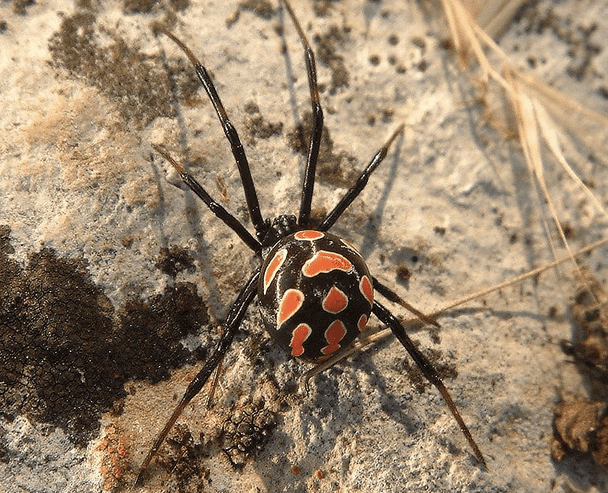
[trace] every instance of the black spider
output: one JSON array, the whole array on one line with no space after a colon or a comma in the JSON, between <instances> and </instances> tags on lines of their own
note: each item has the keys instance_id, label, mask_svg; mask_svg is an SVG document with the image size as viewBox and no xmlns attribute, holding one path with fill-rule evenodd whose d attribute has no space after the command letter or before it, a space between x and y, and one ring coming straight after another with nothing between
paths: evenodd
<instances>
[{"instance_id":1,"label":"black spider","mask_svg":"<svg viewBox=\"0 0 608 493\"><path fill-rule=\"evenodd\" d=\"M356 338L365 326L371 313L389 327L408 352L427 379L439 390L480 463L485 467L485 460L434 367L415 345L397 318L382 304L373 298L373 288L387 299L405 307L427 323L438 324L409 305L390 289L371 276L363 259L354 248L340 238L327 232L365 187L371 174L384 159L392 143L403 131L402 124L375 155L356 181L328 215L316 226L309 225L317 161L323 126L323 113L319 99L314 53L288 1L282 0L303 44L311 98L313 120L302 190L299 216L281 215L271 220L263 218L246 156L236 130L230 121L207 71L186 45L162 26L155 26L155 31L164 33L180 47L192 63L214 107L229 143L240 173L250 217L255 231L255 237L231 214L210 196L202 186L162 148L153 146L177 171L181 178L215 215L234 231L261 260L261 266L256 269L230 308L224 324L224 332L211 355L187 388L182 398L151 448L142 465L135 485L142 485L147 467L185 407L200 391L229 349L248 307L257 295L261 314L267 329L280 345L302 360L321 362Z\"/></svg>"}]
</instances>

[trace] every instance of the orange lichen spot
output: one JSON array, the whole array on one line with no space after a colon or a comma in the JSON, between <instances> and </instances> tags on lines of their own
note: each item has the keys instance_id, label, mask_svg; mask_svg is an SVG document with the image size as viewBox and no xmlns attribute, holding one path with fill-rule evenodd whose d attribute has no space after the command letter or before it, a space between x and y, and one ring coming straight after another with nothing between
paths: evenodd
<instances>
[{"instance_id":1,"label":"orange lichen spot","mask_svg":"<svg viewBox=\"0 0 608 493\"><path fill-rule=\"evenodd\" d=\"M292 355L298 357L304 353L304 349L303 344L308 338L312 332L311 326L303 323L297 326L294 330L292 334L292 338L290 343L290 347L292 347Z\"/></svg>"},{"instance_id":2,"label":"orange lichen spot","mask_svg":"<svg viewBox=\"0 0 608 493\"><path fill-rule=\"evenodd\" d=\"M347 307L348 303L348 299L345 293L339 289L333 286L330 290L326 297L322 300L322 306L325 311L334 314L336 314L342 311Z\"/></svg>"},{"instance_id":3,"label":"orange lichen spot","mask_svg":"<svg viewBox=\"0 0 608 493\"><path fill-rule=\"evenodd\" d=\"M343 256L337 253L321 250L305 263L302 269L303 274L308 277L313 277L321 273L328 273L334 270L340 270L346 272L350 271L352 268L352 263Z\"/></svg>"},{"instance_id":4,"label":"orange lichen spot","mask_svg":"<svg viewBox=\"0 0 608 493\"><path fill-rule=\"evenodd\" d=\"M326 355L330 355L340 348L339 342L343 339L347 332L345 327L342 321L338 320L332 322L325 332L325 337L328 343L329 344L320 351Z\"/></svg>"},{"instance_id":5,"label":"orange lichen spot","mask_svg":"<svg viewBox=\"0 0 608 493\"><path fill-rule=\"evenodd\" d=\"M127 447L120 437L120 431L118 427L114 425L109 425L105 431L105 435L97 449L104 452L100 469L103 476L103 486L105 490L112 491L118 491L122 483L125 472L128 468L129 451Z\"/></svg>"}]
</instances>

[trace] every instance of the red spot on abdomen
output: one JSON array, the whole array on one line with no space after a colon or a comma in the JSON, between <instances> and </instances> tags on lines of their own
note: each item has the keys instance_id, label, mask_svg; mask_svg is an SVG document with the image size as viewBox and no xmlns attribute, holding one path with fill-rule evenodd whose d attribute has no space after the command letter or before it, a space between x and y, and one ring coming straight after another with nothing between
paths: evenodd
<instances>
[{"instance_id":1,"label":"red spot on abdomen","mask_svg":"<svg viewBox=\"0 0 608 493\"><path fill-rule=\"evenodd\" d=\"M325 333L325 337L328 343L329 344L320 351L326 355L330 355L340 348L339 342L343 339L346 334L346 329L342 321L336 320L326 329Z\"/></svg>"},{"instance_id":2,"label":"red spot on abdomen","mask_svg":"<svg viewBox=\"0 0 608 493\"><path fill-rule=\"evenodd\" d=\"M373 286L368 276L362 276L359 286L360 290L363 295L372 306L373 304Z\"/></svg>"},{"instance_id":3,"label":"red spot on abdomen","mask_svg":"<svg viewBox=\"0 0 608 493\"><path fill-rule=\"evenodd\" d=\"M322 306L325 311L333 314L337 314L346 308L348 304L348 299L345 293L339 289L333 286L330 290L326 297L322 300Z\"/></svg>"},{"instance_id":4,"label":"red spot on abdomen","mask_svg":"<svg viewBox=\"0 0 608 493\"><path fill-rule=\"evenodd\" d=\"M298 357L304 353L304 349L303 344L308 338L312 332L312 330L309 325L302 323L295 328L292 333L292 338L290 343L290 347L292 347L292 355Z\"/></svg>"},{"instance_id":5,"label":"red spot on abdomen","mask_svg":"<svg viewBox=\"0 0 608 493\"><path fill-rule=\"evenodd\" d=\"M324 237L324 234L322 232L311 230L303 230L305 231L300 231L294 234L294 237L299 240L316 240Z\"/></svg>"},{"instance_id":6,"label":"red spot on abdomen","mask_svg":"<svg viewBox=\"0 0 608 493\"><path fill-rule=\"evenodd\" d=\"M343 256L337 253L321 250L305 263L302 269L303 274L308 277L313 277L321 273L328 273L334 270L340 270L346 272L350 271L352 268L352 263Z\"/></svg>"},{"instance_id":7,"label":"red spot on abdomen","mask_svg":"<svg viewBox=\"0 0 608 493\"><path fill-rule=\"evenodd\" d=\"M279 304L277 316L277 328L279 328L284 322L295 314L302 306L304 299L304 295L301 291L294 289L287 289Z\"/></svg>"},{"instance_id":8,"label":"red spot on abdomen","mask_svg":"<svg viewBox=\"0 0 608 493\"><path fill-rule=\"evenodd\" d=\"M277 273L283 264L287 256L287 249L281 249L276 253L272 259L268 264L264 273L264 294L266 294L268 288L271 283L275 277Z\"/></svg>"}]
</instances>

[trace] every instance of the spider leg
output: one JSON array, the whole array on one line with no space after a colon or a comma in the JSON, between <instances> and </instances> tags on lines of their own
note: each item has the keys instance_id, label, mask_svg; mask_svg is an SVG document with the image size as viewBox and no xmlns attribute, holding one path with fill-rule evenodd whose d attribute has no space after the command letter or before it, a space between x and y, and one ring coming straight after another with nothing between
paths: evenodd
<instances>
[{"instance_id":1,"label":"spider leg","mask_svg":"<svg viewBox=\"0 0 608 493\"><path fill-rule=\"evenodd\" d=\"M414 344L412 340L407 334L404 328L395 316L386 308L375 300L372 311L382 322L389 326L395 336L405 348L430 383L431 383L438 389L468 442L477 460L487 469L487 465L482 453L473 438L451 397L432 364Z\"/></svg>"},{"instance_id":2,"label":"spider leg","mask_svg":"<svg viewBox=\"0 0 608 493\"><path fill-rule=\"evenodd\" d=\"M187 405L200 391L205 384L228 350L244 316L249 305L255 297L257 291L260 269L258 268L241 291L230 309L225 322L225 330L213 352L203 367L191 382L173 413L159 434L141 466L139 473L134 486L142 486L145 480L146 469L165 439L172 427Z\"/></svg>"},{"instance_id":3,"label":"spider leg","mask_svg":"<svg viewBox=\"0 0 608 493\"><path fill-rule=\"evenodd\" d=\"M356 198L366 186L371 174L385 158L391 145L399 134L403 133L404 124L401 124L391 136L381 149L379 149L370 162L363 171L355 183L347 192L333 209L326 217L317 229L320 231L328 231L347 208Z\"/></svg>"},{"instance_id":4,"label":"spider leg","mask_svg":"<svg viewBox=\"0 0 608 493\"><path fill-rule=\"evenodd\" d=\"M194 67L199 79L204 87L222 125L224 132L229 143L235 160L238 167L250 216L258 237L262 238L268 228L268 224L262 217L256 190L254 185L245 151L238 135L237 131L229 119L214 85L206 69L187 46L172 33L162 26L154 23L153 28L155 32L161 32L167 36L179 46L184 52Z\"/></svg>"},{"instance_id":5,"label":"spider leg","mask_svg":"<svg viewBox=\"0 0 608 493\"><path fill-rule=\"evenodd\" d=\"M400 305L409 311L421 321L425 323L440 327L440 324L436 320L436 319L423 313L414 307L389 288L373 277L373 285L375 290L387 299L392 302Z\"/></svg>"},{"instance_id":6,"label":"spider leg","mask_svg":"<svg viewBox=\"0 0 608 493\"><path fill-rule=\"evenodd\" d=\"M298 33L305 52L305 60L310 92L313 119L311 135L304 177L298 221L298 225L306 227L309 221L312 200L314 189L316 169L322 133L324 116L320 101L318 88L316 67L314 54L311 48L303 30L293 11L291 6L287 0L282 0L283 4L286 8Z\"/></svg>"},{"instance_id":7,"label":"spider leg","mask_svg":"<svg viewBox=\"0 0 608 493\"><path fill-rule=\"evenodd\" d=\"M176 161L160 146L152 145L153 149L160 154L173 166L180 176L182 180L207 206L210 210L239 236L244 243L256 252L260 253L262 247L259 241L253 237L251 233L231 214L220 204L214 200L204 188Z\"/></svg>"}]
</instances>

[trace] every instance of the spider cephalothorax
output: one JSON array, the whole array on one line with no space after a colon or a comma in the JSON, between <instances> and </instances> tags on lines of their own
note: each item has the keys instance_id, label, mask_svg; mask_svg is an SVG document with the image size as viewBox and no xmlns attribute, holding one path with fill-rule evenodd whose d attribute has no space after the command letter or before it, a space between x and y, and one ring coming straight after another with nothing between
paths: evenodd
<instances>
[{"instance_id":1,"label":"spider cephalothorax","mask_svg":"<svg viewBox=\"0 0 608 493\"><path fill-rule=\"evenodd\" d=\"M319 98L314 55L303 31L288 1L282 0L303 44L312 105L313 123L302 189L299 216L281 215L271 220L262 217L247 158L235 128L230 121L207 71L186 45L164 27L156 25L155 30L168 36L181 48L190 60L214 107L232 151L239 170L251 221L255 231L254 235L206 191L182 166L160 147L152 146L175 167L182 179L203 201L215 215L234 231L261 260L261 266L256 268L230 308L225 321L223 334L202 368L192 381L143 462L136 483L142 485L147 467L185 407L201 390L228 350L249 306L257 295L261 314L267 329L282 347L298 358L314 362L322 361L353 341L364 327L372 313L392 330L428 380L439 390L478 460L485 466L485 460L435 369L410 338L397 318L374 297L374 290L389 301L401 304L425 322L437 324L434 320L419 312L372 276L360 253L347 242L328 231L365 187L371 174L384 159L392 143L403 131L402 124L374 156L353 185L319 224L311 229L310 216L317 162L323 126L323 113Z\"/></svg>"}]
</instances>

